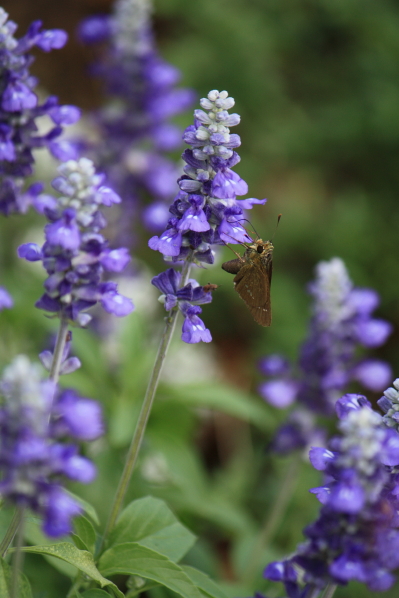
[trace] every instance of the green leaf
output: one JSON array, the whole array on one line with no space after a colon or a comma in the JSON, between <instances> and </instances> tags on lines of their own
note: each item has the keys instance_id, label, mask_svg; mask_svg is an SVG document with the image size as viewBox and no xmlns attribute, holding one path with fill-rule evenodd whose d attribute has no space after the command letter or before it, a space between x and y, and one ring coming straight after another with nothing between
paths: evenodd
<instances>
[{"instance_id":1,"label":"green leaf","mask_svg":"<svg viewBox=\"0 0 399 598\"><path fill-rule=\"evenodd\" d=\"M83 550L87 550L92 553L94 552L95 543L96 539L96 533L94 528L90 521L82 516L80 516L75 518L73 522L75 533L71 535L77 547Z\"/></svg>"},{"instance_id":2,"label":"green leaf","mask_svg":"<svg viewBox=\"0 0 399 598\"><path fill-rule=\"evenodd\" d=\"M168 559L164 556L136 543L129 542L124 544L117 545L107 550L102 556L99 563L99 568L102 573L107 576L119 574L137 575L146 579L150 579L159 583L185 598L201 598L201 594L189 577L180 567Z\"/></svg>"},{"instance_id":3,"label":"green leaf","mask_svg":"<svg viewBox=\"0 0 399 598\"><path fill-rule=\"evenodd\" d=\"M29 516L26 520L24 535L27 542L33 545L40 546L48 546L49 538L41 531L41 520L37 517L33 516ZM75 567L68 563L57 558L45 554L43 556L49 564L64 575L72 579L75 577L77 571ZM68 542L68 536L64 536L59 539L60 542Z\"/></svg>"},{"instance_id":4,"label":"green leaf","mask_svg":"<svg viewBox=\"0 0 399 598\"><path fill-rule=\"evenodd\" d=\"M64 542L56 544L44 546L38 546L24 547L20 548L25 552L52 556L69 563L77 568L99 584L102 587L110 585L114 591L123 596L123 595L113 583L101 575L94 563L93 557L89 552L78 549L70 543Z\"/></svg>"},{"instance_id":5,"label":"green leaf","mask_svg":"<svg viewBox=\"0 0 399 598\"><path fill-rule=\"evenodd\" d=\"M166 504L162 500L152 497L144 497L130 503L122 512L110 537L110 546L130 542L135 542L167 557L174 562L178 562L187 552L195 542L195 536L184 526L178 520Z\"/></svg>"},{"instance_id":6,"label":"green leaf","mask_svg":"<svg viewBox=\"0 0 399 598\"><path fill-rule=\"evenodd\" d=\"M9 598L11 589L12 571L11 567L1 558L0 561L0 598ZM20 572L18 582L18 590L17 592L18 598L32 598L32 594L30 586L28 581L26 577Z\"/></svg>"},{"instance_id":7,"label":"green leaf","mask_svg":"<svg viewBox=\"0 0 399 598\"><path fill-rule=\"evenodd\" d=\"M66 490L69 495L75 500L76 500L83 509L85 513L89 516L94 523L98 526L100 523L98 515L94 507L88 502L79 496L75 494L68 490Z\"/></svg>"},{"instance_id":8,"label":"green leaf","mask_svg":"<svg viewBox=\"0 0 399 598\"><path fill-rule=\"evenodd\" d=\"M220 588L209 576L195 568L188 566L185 565L181 566L183 570L190 578L197 587L204 593L212 598L226 598L226 595Z\"/></svg>"},{"instance_id":9,"label":"green leaf","mask_svg":"<svg viewBox=\"0 0 399 598\"><path fill-rule=\"evenodd\" d=\"M86 591L81 594L82 598L109 598L110 594L107 592L103 590L97 589L91 589Z\"/></svg>"},{"instance_id":10,"label":"green leaf","mask_svg":"<svg viewBox=\"0 0 399 598\"><path fill-rule=\"evenodd\" d=\"M275 426L276 418L271 409L261 400L248 393L242 392L233 387L217 382L208 383L206 384L178 384L169 389L166 385L162 385L163 392L168 395L169 400L181 403L195 407L207 407L227 413L241 419L252 423L263 430L270 430Z\"/></svg>"}]
</instances>

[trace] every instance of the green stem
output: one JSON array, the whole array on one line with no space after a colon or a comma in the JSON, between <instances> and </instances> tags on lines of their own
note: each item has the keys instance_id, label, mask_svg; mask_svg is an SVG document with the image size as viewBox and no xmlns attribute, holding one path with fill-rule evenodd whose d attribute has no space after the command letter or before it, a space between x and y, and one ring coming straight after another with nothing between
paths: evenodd
<instances>
[{"instance_id":1,"label":"green stem","mask_svg":"<svg viewBox=\"0 0 399 598\"><path fill-rule=\"evenodd\" d=\"M154 400L160 377L165 359L173 334L176 324L178 313L178 308L175 308L169 312L163 333L151 376L148 385L131 443L126 459L124 469L121 476L104 534L98 552L100 553L107 537L112 530L115 524L121 509L136 462ZM186 286L189 276L192 260L192 253L185 263L182 272L181 283L181 287Z\"/></svg>"},{"instance_id":2,"label":"green stem","mask_svg":"<svg viewBox=\"0 0 399 598\"><path fill-rule=\"evenodd\" d=\"M310 589L309 587L309 594L308 592L306 598L319 598L320 593L321 591L320 589L315 587L311 587Z\"/></svg>"},{"instance_id":3,"label":"green stem","mask_svg":"<svg viewBox=\"0 0 399 598\"><path fill-rule=\"evenodd\" d=\"M289 503L292 498L295 487L298 481L300 468L300 456L296 456L289 464L286 471L281 485L277 495L271 512L263 523L260 533L249 555L247 562L248 563L245 578L246 581L252 581L258 570L264 547L269 544L275 532L279 525Z\"/></svg>"},{"instance_id":4,"label":"green stem","mask_svg":"<svg viewBox=\"0 0 399 598\"><path fill-rule=\"evenodd\" d=\"M23 553L21 549L23 541L24 530L23 521L24 512L24 508L19 508L17 509L19 517L16 546L15 552L13 556L12 567L12 572L11 587L10 598L18 598L19 574L22 569L23 557Z\"/></svg>"},{"instance_id":5,"label":"green stem","mask_svg":"<svg viewBox=\"0 0 399 598\"><path fill-rule=\"evenodd\" d=\"M329 584L326 589L324 594L322 598L332 598L338 586L335 584Z\"/></svg>"},{"instance_id":6,"label":"green stem","mask_svg":"<svg viewBox=\"0 0 399 598\"><path fill-rule=\"evenodd\" d=\"M68 330L68 319L61 315L60 320L60 324L58 332L55 346L54 350L52 363L49 376L50 380L52 380L56 383L58 382L60 369L63 353L67 338Z\"/></svg>"},{"instance_id":7,"label":"green stem","mask_svg":"<svg viewBox=\"0 0 399 598\"><path fill-rule=\"evenodd\" d=\"M82 581L84 577L83 572L79 571L75 579L75 580L67 594L66 598L72 598L79 589L79 588L82 584Z\"/></svg>"},{"instance_id":8,"label":"green stem","mask_svg":"<svg viewBox=\"0 0 399 598\"><path fill-rule=\"evenodd\" d=\"M16 508L8 528L4 537L0 544L0 555L3 559L12 542L19 526L21 518L20 513L20 509Z\"/></svg>"}]
</instances>

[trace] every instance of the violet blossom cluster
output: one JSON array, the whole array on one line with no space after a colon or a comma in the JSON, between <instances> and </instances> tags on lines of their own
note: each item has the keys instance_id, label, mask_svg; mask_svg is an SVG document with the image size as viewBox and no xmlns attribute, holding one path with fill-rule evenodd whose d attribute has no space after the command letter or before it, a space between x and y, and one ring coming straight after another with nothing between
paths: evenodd
<instances>
[{"instance_id":1,"label":"violet blossom cluster","mask_svg":"<svg viewBox=\"0 0 399 598\"><path fill-rule=\"evenodd\" d=\"M111 16L91 16L80 25L80 38L87 43L106 42L101 61L93 67L94 74L100 78L111 101L95 115L95 122L99 130L101 140L91 147L93 160L107 175L110 183L124 199L121 225L132 235L131 230L138 215L138 211L142 211L141 221L152 231L162 230L168 218L168 205L176 192L176 181L181 171L180 166L167 157L167 152L181 147L181 130L169 120L190 107L194 101L194 91L176 87L181 77L178 69L164 61L157 52L151 27L151 4L149 0L116 0Z\"/></svg>"},{"instance_id":2,"label":"violet blossom cluster","mask_svg":"<svg viewBox=\"0 0 399 598\"><path fill-rule=\"evenodd\" d=\"M37 84L37 79L31 75L29 69L34 59L29 52L35 46L46 52L63 47L67 39L66 33L59 29L41 30L41 21L33 21L24 37L17 39L13 36L18 26L12 21L8 20L8 14L0 6L0 68L2 84L0 95L0 211L6 215L15 212L26 212L33 199L43 190L43 185L37 182L31 185L28 189L24 189L25 178L32 174L34 161L33 152L36 148L46 147L57 158L63 160L73 156L75 150L69 144L58 139L63 131L62 125L68 125L77 121L81 113L75 106L59 105L58 100L54 95L49 97L41 105L34 90ZM46 134L38 134L39 121L46 115L54 125Z\"/></svg>"},{"instance_id":3,"label":"violet blossom cluster","mask_svg":"<svg viewBox=\"0 0 399 598\"><path fill-rule=\"evenodd\" d=\"M196 281L192 279L184 286L179 288L181 278L181 274L172 268L154 277L151 281L163 294L158 298L168 312L177 307L183 315L184 319L181 338L185 343L194 344L200 342L210 342L212 338L211 334L199 316L202 310L198 305L212 302L212 297L211 292L205 292L204 288Z\"/></svg>"},{"instance_id":4,"label":"violet blossom cluster","mask_svg":"<svg viewBox=\"0 0 399 598\"><path fill-rule=\"evenodd\" d=\"M61 194L58 198L45 194L40 194L34 201L34 206L38 211L46 216L49 222L45 227L45 244L40 248L36 243L28 243L20 246L18 250L19 256L29 261L41 261L48 274L44 284L45 292L36 303L36 307L71 320L83 327L92 319L85 311L99 302L105 311L121 317L130 313L134 308L131 300L118 293L116 282L102 280L104 272L121 272L130 259L127 248L110 249L108 242L100 232L106 225L106 221L99 208L121 202L119 196L104 184L104 175L96 173L93 163L88 158L81 158L77 161L71 159L58 167L59 176L52 181L52 186Z\"/></svg>"},{"instance_id":5,"label":"violet blossom cluster","mask_svg":"<svg viewBox=\"0 0 399 598\"><path fill-rule=\"evenodd\" d=\"M315 427L315 415L333 415L335 403L351 382L357 381L372 391L381 391L391 378L391 368L386 362L373 358L358 358L358 348L371 349L382 345L393 329L387 321L373 317L373 312L379 303L379 296L373 289L353 287L342 259L334 258L328 262L320 262L316 269L316 280L309 285L309 291L314 300L308 336L301 348L297 371L293 372L288 361L280 355L272 355L261 360L259 369L271 379L261 384L258 390L263 398L276 407L283 408L296 403L297 407L278 431L273 441L273 449L282 453L306 446L316 437L321 441L322 429Z\"/></svg>"},{"instance_id":6,"label":"violet blossom cluster","mask_svg":"<svg viewBox=\"0 0 399 598\"><path fill-rule=\"evenodd\" d=\"M192 147L183 153L183 158L186 163L184 174L178 181L180 189L170 209L171 216L165 231L159 236L152 237L149 241L150 248L162 252L166 261L177 263L187 260L212 264L215 260L211 246L231 243L252 242L241 223L245 209L249 209L255 204L264 204L267 199L255 199L237 200L236 196L247 194L248 186L232 169L241 159L234 149L240 145L239 135L230 134L230 127L241 122L238 114L229 114L228 110L234 106L234 99L228 96L227 92L214 90L199 102L203 110L194 110L195 122L185 130L183 139ZM180 277L172 268L153 278L152 283L164 293L160 298L168 311L178 306L184 317L182 340L189 343L212 340L210 333L198 315L202 310L197 304L210 302L212 298L194 279L179 290Z\"/></svg>"},{"instance_id":7,"label":"violet blossom cluster","mask_svg":"<svg viewBox=\"0 0 399 598\"><path fill-rule=\"evenodd\" d=\"M296 553L287 560L268 564L264 575L271 581L283 581L289 598L305 598L311 588L324 589L329 584L346 585L351 579L365 584L373 591L385 591L396 581L391 572L399 566L399 474L399 436L397 430L387 427L381 415L373 410L368 400L363 395L347 394L335 402L341 435L330 440L329 449L313 447L310 452L310 459L313 466L325 474L325 482L322 486L311 490L322 504L318 519L304 530L307 540L297 548Z\"/></svg>"},{"instance_id":8,"label":"violet blossom cluster","mask_svg":"<svg viewBox=\"0 0 399 598\"><path fill-rule=\"evenodd\" d=\"M247 183L231 169L240 161L239 155L233 150L241 144L239 135L230 133L230 127L238 125L241 119L238 114L229 114L228 110L235 105L234 99L228 96L228 92L214 90L199 101L203 110L194 110L195 122L185 130L183 140L192 147L185 150L182 156L186 164L184 170L185 174L178 180L180 190L169 210L171 214L165 231L159 236L152 237L149 242L150 248L160 251L166 258L174 262L185 260L190 252L194 251L194 260L212 264L215 258L210 246L217 244L252 242L241 223L245 209L251 209L254 204L264 204L266 199L249 198L245 200L236 200L237 196L245 195L248 191Z\"/></svg>"},{"instance_id":9,"label":"violet blossom cluster","mask_svg":"<svg viewBox=\"0 0 399 598\"><path fill-rule=\"evenodd\" d=\"M48 536L57 537L71 532L71 518L81 513L83 509L62 486L63 478L88 484L94 479L96 472L92 462L79 454L77 442L94 440L104 432L100 406L94 401L80 396L73 390L58 391L53 381L42 379L39 366L32 364L26 356L20 355L4 371L0 384L0 491L5 500L20 507L28 508L43 517L43 530Z\"/></svg>"}]
</instances>

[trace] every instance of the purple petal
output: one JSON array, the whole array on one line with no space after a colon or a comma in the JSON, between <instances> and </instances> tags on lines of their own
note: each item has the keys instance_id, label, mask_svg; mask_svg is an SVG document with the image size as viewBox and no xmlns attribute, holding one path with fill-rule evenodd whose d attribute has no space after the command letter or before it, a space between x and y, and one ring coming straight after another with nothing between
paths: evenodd
<instances>
[{"instance_id":1,"label":"purple petal","mask_svg":"<svg viewBox=\"0 0 399 598\"><path fill-rule=\"evenodd\" d=\"M182 241L182 233L173 228L165 231L160 237L156 236L152 237L149 241L148 244L150 248L156 250L160 251L163 255L168 256L176 256L176 257L180 254L180 250Z\"/></svg>"},{"instance_id":2,"label":"purple petal","mask_svg":"<svg viewBox=\"0 0 399 598\"><path fill-rule=\"evenodd\" d=\"M248 191L248 185L239 175L230 169L226 169L225 171L218 171L212 182L212 189L211 193L214 198L235 198L236 196L245 195Z\"/></svg>"},{"instance_id":3,"label":"purple petal","mask_svg":"<svg viewBox=\"0 0 399 598\"><path fill-rule=\"evenodd\" d=\"M48 114L51 118L55 124L63 124L68 125L73 124L78 121L81 115L81 111L76 107L72 105L64 105L60 106L57 106L51 109Z\"/></svg>"},{"instance_id":4,"label":"purple petal","mask_svg":"<svg viewBox=\"0 0 399 598\"><path fill-rule=\"evenodd\" d=\"M218 228L218 232L221 239L226 243L245 243L252 242L252 239L248 235L241 225L235 220L229 222L224 218Z\"/></svg>"},{"instance_id":5,"label":"purple petal","mask_svg":"<svg viewBox=\"0 0 399 598\"><path fill-rule=\"evenodd\" d=\"M359 315L369 316L374 309L378 306L380 301L378 293L375 290L367 288L354 288L349 294L348 301L353 307Z\"/></svg>"},{"instance_id":6,"label":"purple petal","mask_svg":"<svg viewBox=\"0 0 399 598\"><path fill-rule=\"evenodd\" d=\"M70 357L63 362L60 369L60 375L64 375L72 373L81 367L81 363L79 359L76 357Z\"/></svg>"},{"instance_id":7,"label":"purple petal","mask_svg":"<svg viewBox=\"0 0 399 598\"><path fill-rule=\"evenodd\" d=\"M102 295L100 302L104 310L109 313L116 315L118 317L123 317L131 313L135 309L131 299L125 297L114 291L110 291Z\"/></svg>"},{"instance_id":8,"label":"purple petal","mask_svg":"<svg viewBox=\"0 0 399 598\"><path fill-rule=\"evenodd\" d=\"M192 306L187 310L187 314L183 324L181 337L183 341L189 344L194 344L202 341L205 342L211 342L212 338L210 331L206 328L204 323L196 314L194 310L194 306ZM199 310L201 308L196 308Z\"/></svg>"},{"instance_id":9,"label":"purple petal","mask_svg":"<svg viewBox=\"0 0 399 598\"><path fill-rule=\"evenodd\" d=\"M277 354L273 354L263 358L259 361L258 366L261 373L267 376L281 376L289 373L290 365L287 359L282 356Z\"/></svg>"},{"instance_id":10,"label":"purple petal","mask_svg":"<svg viewBox=\"0 0 399 598\"><path fill-rule=\"evenodd\" d=\"M156 202L145 208L142 215L144 223L147 228L152 231L160 231L164 229L170 216L169 210L165 203L161 202Z\"/></svg>"},{"instance_id":11,"label":"purple petal","mask_svg":"<svg viewBox=\"0 0 399 598\"><path fill-rule=\"evenodd\" d=\"M365 577L364 564L359 560L355 560L343 554L334 561L330 566L330 573L338 580L342 583L346 583L351 580L357 580L364 583L365 581Z\"/></svg>"},{"instance_id":12,"label":"purple petal","mask_svg":"<svg viewBox=\"0 0 399 598\"><path fill-rule=\"evenodd\" d=\"M110 206L114 204L118 204L122 201L120 197L115 191L110 188L106 186L101 186L97 191L100 195L102 200L102 204L109 207Z\"/></svg>"},{"instance_id":13,"label":"purple petal","mask_svg":"<svg viewBox=\"0 0 399 598\"><path fill-rule=\"evenodd\" d=\"M263 205L267 202L267 198L261 199L252 198L248 198L244 200L237 200L237 204L243 209L252 209L253 205L260 204L258 205Z\"/></svg>"},{"instance_id":14,"label":"purple petal","mask_svg":"<svg viewBox=\"0 0 399 598\"><path fill-rule=\"evenodd\" d=\"M356 330L355 330L358 341L366 347L372 348L377 347L383 344L391 333L393 329L392 325L387 321L379 319L372 319L370 320L363 320L357 323Z\"/></svg>"},{"instance_id":15,"label":"purple petal","mask_svg":"<svg viewBox=\"0 0 399 598\"><path fill-rule=\"evenodd\" d=\"M96 475L96 469L93 463L89 459L82 457L78 455L74 455L63 463L63 473L71 479L83 483L89 483L93 481Z\"/></svg>"},{"instance_id":16,"label":"purple petal","mask_svg":"<svg viewBox=\"0 0 399 598\"><path fill-rule=\"evenodd\" d=\"M342 482L340 483L336 483L332 488L330 497L328 503L331 508L337 511L348 513L358 513L363 508L365 500L365 493L362 487L356 483L346 483Z\"/></svg>"},{"instance_id":17,"label":"purple petal","mask_svg":"<svg viewBox=\"0 0 399 598\"><path fill-rule=\"evenodd\" d=\"M368 359L358 364L353 371L353 377L367 388L375 392L381 391L387 387L393 376L392 369L389 364L383 361L375 359Z\"/></svg>"},{"instance_id":18,"label":"purple petal","mask_svg":"<svg viewBox=\"0 0 399 598\"><path fill-rule=\"evenodd\" d=\"M113 250L108 250L100 259L101 264L103 265L106 270L114 272L121 272L129 262L131 258L126 247Z\"/></svg>"},{"instance_id":19,"label":"purple petal","mask_svg":"<svg viewBox=\"0 0 399 598\"><path fill-rule=\"evenodd\" d=\"M367 400L365 396L358 394L353 393L349 393L344 395L336 401L335 408L338 418L342 419L348 415L348 413L354 410L358 410L365 406L371 408L371 403Z\"/></svg>"},{"instance_id":20,"label":"purple petal","mask_svg":"<svg viewBox=\"0 0 399 598\"><path fill-rule=\"evenodd\" d=\"M111 18L107 15L95 15L90 17L89 17L81 22L78 29L78 33L79 39L88 44L93 43L97 43L105 40L112 33Z\"/></svg>"},{"instance_id":21,"label":"purple petal","mask_svg":"<svg viewBox=\"0 0 399 598\"><path fill-rule=\"evenodd\" d=\"M193 206L188 209L184 214L182 218L177 225L177 229L183 232L190 230L197 232L204 232L210 229L210 225L204 212L204 211Z\"/></svg>"},{"instance_id":22,"label":"purple petal","mask_svg":"<svg viewBox=\"0 0 399 598\"><path fill-rule=\"evenodd\" d=\"M15 82L10 82L3 93L2 102L2 107L5 111L14 112L18 112L35 108L37 104L37 96L25 85L19 81L13 81Z\"/></svg>"},{"instance_id":23,"label":"purple petal","mask_svg":"<svg viewBox=\"0 0 399 598\"><path fill-rule=\"evenodd\" d=\"M17 252L19 257L28 261L38 261L42 259L42 253L41 249L37 244L33 243L27 243L18 247Z\"/></svg>"},{"instance_id":24,"label":"purple petal","mask_svg":"<svg viewBox=\"0 0 399 598\"><path fill-rule=\"evenodd\" d=\"M264 399L270 404L278 408L285 408L292 404L296 399L298 391L298 385L295 381L280 379L278 380L273 380L265 382L259 386L259 392Z\"/></svg>"},{"instance_id":25,"label":"purple petal","mask_svg":"<svg viewBox=\"0 0 399 598\"><path fill-rule=\"evenodd\" d=\"M56 411L61 417L63 422L72 436L80 440L90 441L100 437L104 432L104 426L100 404L95 401L81 397L72 390L65 390L60 396L56 405Z\"/></svg>"},{"instance_id":26,"label":"purple petal","mask_svg":"<svg viewBox=\"0 0 399 598\"><path fill-rule=\"evenodd\" d=\"M48 493L46 503L44 506L44 518L43 529L46 534L52 537L58 537L70 533L72 529L71 518L82 513L82 507L63 490L59 487L55 486Z\"/></svg>"},{"instance_id":27,"label":"purple petal","mask_svg":"<svg viewBox=\"0 0 399 598\"><path fill-rule=\"evenodd\" d=\"M58 246L71 251L77 250L80 246L81 240L79 228L73 219L68 217L69 218L63 218L51 224L45 225L45 233L46 239L51 245Z\"/></svg>"},{"instance_id":28,"label":"purple petal","mask_svg":"<svg viewBox=\"0 0 399 598\"><path fill-rule=\"evenodd\" d=\"M66 162L70 159L77 160L80 156L78 145L72 141L65 139L63 140L51 141L48 145L50 151L53 156L62 162Z\"/></svg>"},{"instance_id":29,"label":"purple petal","mask_svg":"<svg viewBox=\"0 0 399 598\"><path fill-rule=\"evenodd\" d=\"M151 280L151 284L157 287L160 291L166 295L176 295L181 276L181 274L172 268L170 268L156 276Z\"/></svg>"},{"instance_id":30,"label":"purple petal","mask_svg":"<svg viewBox=\"0 0 399 598\"><path fill-rule=\"evenodd\" d=\"M309 458L312 465L315 469L320 471L324 471L328 465L335 457L334 453L329 450L325 448L319 447L311 447L309 454Z\"/></svg>"},{"instance_id":31,"label":"purple petal","mask_svg":"<svg viewBox=\"0 0 399 598\"><path fill-rule=\"evenodd\" d=\"M7 292L5 288L0 286L0 311L4 309L9 309L13 307L13 300L10 294Z\"/></svg>"},{"instance_id":32,"label":"purple petal","mask_svg":"<svg viewBox=\"0 0 399 598\"><path fill-rule=\"evenodd\" d=\"M58 29L54 29L52 30L47 30L41 33L37 41L36 40L36 45L42 49L43 51L48 52L54 49L58 49L62 48L65 44L68 38L67 34L65 31Z\"/></svg>"}]
</instances>

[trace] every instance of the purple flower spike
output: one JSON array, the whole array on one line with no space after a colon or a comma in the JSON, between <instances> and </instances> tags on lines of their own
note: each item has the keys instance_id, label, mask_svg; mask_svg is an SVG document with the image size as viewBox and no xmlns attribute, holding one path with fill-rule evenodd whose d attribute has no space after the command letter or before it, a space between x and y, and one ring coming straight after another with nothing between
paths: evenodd
<instances>
[{"instance_id":1,"label":"purple flower spike","mask_svg":"<svg viewBox=\"0 0 399 598\"><path fill-rule=\"evenodd\" d=\"M359 395L346 395L336 403L340 407L339 436L333 438L330 443L331 450L323 448L312 448L310 454L311 462L316 469L324 471L327 483L310 491L318 497L322 505L318 519L304 529L306 541L298 546L296 552L289 560L271 563L266 569L265 576L270 580L283 582L288 596L308 596L313 587L322 591L330 585L346 585L351 579L365 584L373 591L383 591L389 589L395 580L391 572L399 566L399 536L397 476L397 467L399 460L399 435L397 429L392 429L391 421L382 417L372 409L366 398ZM399 381L394 382L395 389L387 389L385 399L397 401Z\"/></svg>"},{"instance_id":2,"label":"purple flower spike","mask_svg":"<svg viewBox=\"0 0 399 598\"><path fill-rule=\"evenodd\" d=\"M180 79L179 71L161 59L155 46L151 20L151 8L149 2L115 0L111 16L91 16L79 26L79 36L87 44L102 42L104 47L93 71L100 78L109 100L102 110L96 112L94 117L99 129L99 139L104 140L90 146L84 141L90 156L105 174L111 185L124 199L121 212L121 227L124 232L123 243L131 242L131 231L139 220L139 213L160 205L168 212L168 205L177 191L176 179L181 175L181 167L164 154L182 145L182 134L177 126L169 122L170 118L190 107L196 97L192 90L175 88ZM156 227L148 216L141 219L152 231L164 230L169 214ZM119 109L113 108L115 101ZM148 206L148 197L152 200Z\"/></svg>"},{"instance_id":3,"label":"purple flower spike","mask_svg":"<svg viewBox=\"0 0 399 598\"><path fill-rule=\"evenodd\" d=\"M391 378L391 369L387 363L374 359L358 359L359 344L366 348L378 346L385 341L392 328L388 322L373 318L372 311L379 304L378 294L371 289L354 288L343 263L339 258L334 258L328 262L320 262L316 269L316 278L309 286L309 291L313 298L312 314L308 335L301 348L298 364L298 373L292 373L281 357L270 356L270 367L267 357L260 367L263 373L275 379L260 384L260 394L270 403L279 407L287 405L295 399L305 409L309 411L309 415L314 422L316 414L333 416L335 408L339 418L350 409L356 408L368 401L364 398L358 399L361 395L346 395L342 399L338 399L352 381L359 381L365 387L375 391L382 390ZM285 453L289 444L294 448L304 448L308 443L308 438L313 435L308 426L303 427L296 422L284 424L272 444L277 451L281 447ZM291 397L287 390L290 384L296 384L296 394L293 385ZM286 442L290 432L296 442ZM345 403L345 397L357 397L350 400Z\"/></svg>"},{"instance_id":4,"label":"purple flower spike","mask_svg":"<svg viewBox=\"0 0 399 598\"><path fill-rule=\"evenodd\" d=\"M48 536L57 537L71 532L71 518L81 513L82 507L63 490L62 483L64 477L89 484L95 476L95 467L88 459L79 455L75 440L91 440L98 437L103 431L100 406L92 400L80 397L73 391L65 390L59 395L53 382L41 379L39 367L31 364L26 356L19 356L4 371L0 384L1 405L0 410L0 491L7 502L26 506L43 518L43 529Z\"/></svg>"},{"instance_id":5,"label":"purple flower spike","mask_svg":"<svg viewBox=\"0 0 399 598\"><path fill-rule=\"evenodd\" d=\"M35 204L50 221L45 228L46 241L41 250L36 244L26 244L21 246L18 251L19 256L30 261L42 260L43 265L48 273L48 277L44 284L46 292L36 303L37 307L51 313L62 314L82 326L86 326L92 317L82 313L99 302L106 311L120 317L127 315L134 309L131 300L119 294L116 289L116 284L111 282L102 283L103 270L121 272L131 259L126 248L110 249L105 238L100 234L100 230L106 226L105 218L99 210L100 205L107 206L120 199L113 191L103 185L104 177L96 173L93 163L86 158L81 158L77 161L69 160L58 168L60 175L53 180L52 185L63 194L59 199L42 194ZM70 372L77 364L73 361L64 367Z\"/></svg>"},{"instance_id":6,"label":"purple flower spike","mask_svg":"<svg viewBox=\"0 0 399 598\"><path fill-rule=\"evenodd\" d=\"M33 150L40 147L44 147L50 150L62 133L62 125L70 124L78 119L80 112L74 106L59 106L56 96L50 97L41 105L35 92L37 79L31 75L30 68L33 58L29 51L36 46L47 52L53 49L60 48L66 43L67 35L61 30L41 30L41 21L36 21L30 25L27 34L18 40L14 36L17 25L8 19L8 14L0 7L2 78L3 83L0 95L1 120L0 129L0 169L1 173L0 210L6 216L14 212L25 213L35 198L35 194L24 188L26 180L33 172L34 163ZM38 135L39 119L46 115L53 119L55 126L43 135Z\"/></svg>"},{"instance_id":7,"label":"purple flower spike","mask_svg":"<svg viewBox=\"0 0 399 598\"><path fill-rule=\"evenodd\" d=\"M197 261L205 260L209 262L209 258L204 249L205 244L209 245L210 235L214 244L252 242L241 224L243 217L243 208L252 208L253 203L265 203L266 200L252 200L237 201L236 197L247 193L247 184L231 168L241 160L237 153L232 150L240 144L239 136L230 134L229 128L239 123L238 115L229 115L228 111L234 104L234 100L228 96L227 92L214 90L199 102L203 110L195 110L195 124L187 127L183 139L192 147L183 153L183 158L186 163L185 173L178 181L180 189L170 210L174 218L170 220L167 230L159 237L153 237L148 244L152 249L160 251L166 257L178 257L183 255L186 247L193 246L195 250L194 257ZM198 232L199 242L193 245L190 235ZM178 237L174 230L183 233Z\"/></svg>"}]
</instances>

